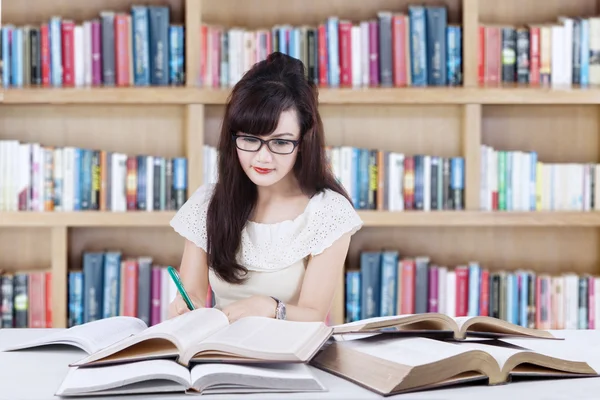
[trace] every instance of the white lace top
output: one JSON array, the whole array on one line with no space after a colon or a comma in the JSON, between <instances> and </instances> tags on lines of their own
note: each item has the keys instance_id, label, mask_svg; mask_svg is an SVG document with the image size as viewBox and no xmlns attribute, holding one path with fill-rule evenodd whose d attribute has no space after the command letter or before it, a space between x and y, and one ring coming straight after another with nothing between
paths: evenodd
<instances>
[{"instance_id":1,"label":"white lace top","mask_svg":"<svg viewBox=\"0 0 600 400\"><path fill-rule=\"evenodd\" d=\"M248 269L247 279L242 285L230 284L222 280L209 268L209 283L215 294L216 307L222 307L234 301L258 294L273 296L289 304L297 304L305 270L309 257L318 255L331 245L346 232L353 234L361 228L363 223L352 205L345 197L330 189L311 197L303 213L294 219L271 224L265 224L248 221L242 232L240 247L237 254L237 261ZM206 216L208 206L214 185L210 184L198 188L171 220L170 224L176 232L206 251L207 247Z\"/></svg>"}]
</instances>

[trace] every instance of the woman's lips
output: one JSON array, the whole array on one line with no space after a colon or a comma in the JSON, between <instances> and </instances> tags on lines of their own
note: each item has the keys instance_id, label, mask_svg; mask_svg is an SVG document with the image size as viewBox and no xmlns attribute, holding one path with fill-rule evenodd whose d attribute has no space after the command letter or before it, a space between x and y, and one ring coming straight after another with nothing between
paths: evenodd
<instances>
[{"instance_id":1,"label":"woman's lips","mask_svg":"<svg viewBox=\"0 0 600 400\"><path fill-rule=\"evenodd\" d=\"M262 174L267 174L271 172L272 170L273 169L268 169L256 167L253 167L253 168L257 173Z\"/></svg>"}]
</instances>

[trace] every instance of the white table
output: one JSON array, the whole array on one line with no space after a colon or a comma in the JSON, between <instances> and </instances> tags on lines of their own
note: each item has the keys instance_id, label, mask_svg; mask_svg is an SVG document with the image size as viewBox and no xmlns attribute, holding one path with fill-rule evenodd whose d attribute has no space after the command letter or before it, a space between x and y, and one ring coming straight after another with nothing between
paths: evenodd
<instances>
[{"instance_id":1,"label":"white table","mask_svg":"<svg viewBox=\"0 0 600 400\"><path fill-rule=\"evenodd\" d=\"M68 364L86 356L83 351L64 346L55 346L14 352L0 352L0 400L59 399L54 394L68 370ZM390 399L483 399L487 400L526 399L600 399L600 378L594 378L515 382L506 385L494 386L487 386L480 384L391 396ZM317 369L313 368L314 373L329 390L324 393L269 394L213 395L203 397L223 399L278 399L284 397L288 399L374 399L382 397L361 387ZM569 343L561 341L556 344L572 346L572 351L581 354L585 354L587 360L596 370L600 370L600 330L598 331L553 331L557 336L569 338ZM0 329L0 348L49 333L49 329ZM161 395L131 395L119 397L129 399L189 399L190 395L180 394ZM117 398L94 396L95 399Z\"/></svg>"}]
</instances>

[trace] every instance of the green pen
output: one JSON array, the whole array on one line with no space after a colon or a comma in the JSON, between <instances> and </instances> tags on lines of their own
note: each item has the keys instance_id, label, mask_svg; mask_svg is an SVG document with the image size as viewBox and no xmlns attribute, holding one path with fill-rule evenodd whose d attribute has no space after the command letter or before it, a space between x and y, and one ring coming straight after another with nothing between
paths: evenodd
<instances>
[{"instance_id":1,"label":"green pen","mask_svg":"<svg viewBox=\"0 0 600 400\"><path fill-rule=\"evenodd\" d=\"M178 290L187 306L189 310L194 310L195 308L188 295L182 283L181 282L179 275L176 269L171 266L168 266L168 270L169 274L173 280Z\"/></svg>"}]
</instances>

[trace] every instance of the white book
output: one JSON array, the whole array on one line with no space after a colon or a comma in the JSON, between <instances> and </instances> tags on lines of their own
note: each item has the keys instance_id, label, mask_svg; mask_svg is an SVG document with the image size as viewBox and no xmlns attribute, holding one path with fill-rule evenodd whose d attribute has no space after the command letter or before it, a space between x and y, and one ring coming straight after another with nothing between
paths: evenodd
<instances>
[{"instance_id":1,"label":"white book","mask_svg":"<svg viewBox=\"0 0 600 400\"><path fill-rule=\"evenodd\" d=\"M136 363L107 366L99 368L71 368L56 392L57 397L79 396L178 392L193 394L227 394L258 393L315 392L328 391L325 387L314 375L308 366L303 364L287 364L283 363L252 365L224 364L198 364L189 369L170 360L149 360Z\"/></svg>"},{"instance_id":2,"label":"white book","mask_svg":"<svg viewBox=\"0 0 600 400\"><path fill-rule=\"evenodd\" d=\"M1 351L11 351L35 348L43 346L58 345L72 346L80 349L89 354L92 354L132 335L139 333L148 328L146 324L141 320L137 318L125 316L116 316L90 322L85 324L74 326L68 329L54 331L46 335L8 347L0 348Z\"/></svg>"},{"instance_id":3,"label":"white book","mask_svg":"<svg viewBox=\"0 0 600 400\"><path fill-rule=\"evenodd\" d=\"M75 87L82 87L84 84L85 64L84 59L85 55L84 36L84 30L82 25L76 25L74 28L74 79Z\"/></svg>"},{"instance_id":4,"label":"white book","mask_svg":"<svg viewBox=\"0 0 600 400\"><path fill-rule=\"evenodd\" d=\"M83 24L83 84L86 86L92 86L92 26L91 21L84 21Z\"/></svg>"},{"instance_id":5,"label":"white book","mask_svg":"<svg viewBox=\"0 0 600 400\"><path fill-rule=\"evenodd\" d=\"M153 204L154 206L154 156L150 155L146 157L146 211L153 211L154 209Z\"/></svg>"},{"instance_id":6,"label":"white book","mask_svg":"<svg viewBox=\"0 0 600 400\"><path fill-rule=\"evenodd\" d=\"M362 73L361 66L362 68L361 51L361 29L360 25L353 25L351 29L351 46L352 52L351 59L352 69L351 67L352 75L352 86L356 88L361 86L362 80Z\"/></svg>"},{"instance_id":7,"label":"white book","mask_svg":"<svg viewBox=\"0 0 600 400\"><path fill-rule=\"evenodd\" d=\"M581 356L569 354L563 351L556 351L556 341L529 339L527 341L521 340L522 346L513 346L499 340L449 342L420 337L399 337L389 336L384 338L334 342L324 348L311 363L316 367L364 387L383 396L392 395L481 380L487 385L509 384L513 377L545 378L570 377L591 377L598 376L598 372ZM535 344L538 349L531 349L530 343Z\"/></svg>"},{"instance_id":8,"label":"white book","mask_svg":"<svg viewBox=\"0 0 600 400\"><path fill-rule=\"evenodd\" d=\"M333 329L322 322L300 322L261 317L244 317L230 324L226 314L215 308L199 308L152 326L98 351L71 365L72 366L93 366L123 363L153 359L176 359L181 365L188 366L192 363L220 361L253 362L308 362L331 335ZM99 332L110 331L110 325L105 328L100 324L96 326Z\"/></svg>"}]
</instances>

